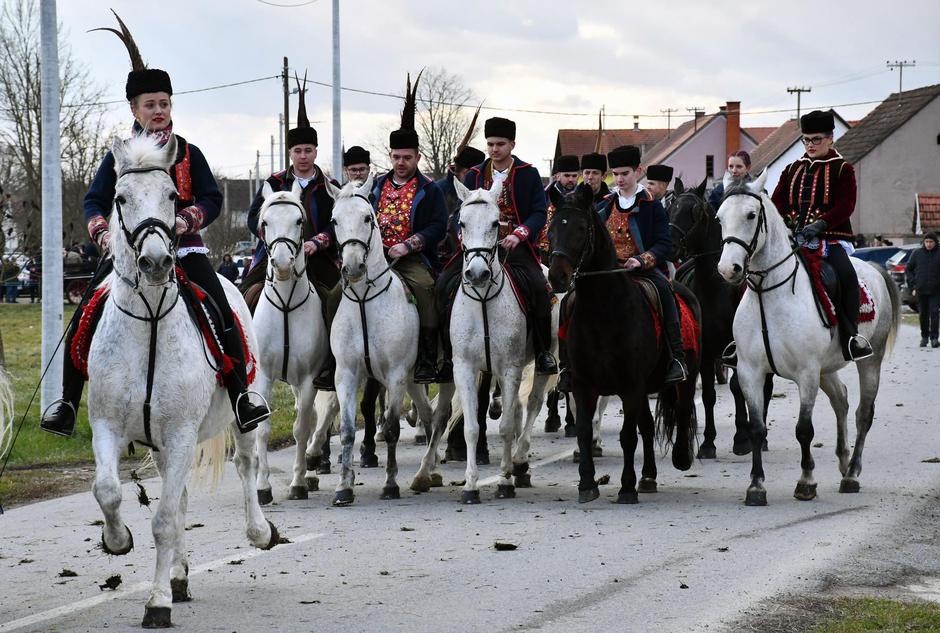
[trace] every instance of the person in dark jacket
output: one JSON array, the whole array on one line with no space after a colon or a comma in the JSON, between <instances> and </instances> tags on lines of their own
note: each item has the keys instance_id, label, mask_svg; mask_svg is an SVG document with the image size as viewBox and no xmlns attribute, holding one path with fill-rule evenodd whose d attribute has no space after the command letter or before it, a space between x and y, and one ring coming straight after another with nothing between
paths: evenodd
<instances>
[{"instance_id":1,"label":"person in dark jacket","mask_svg":"<svg viewBox=\"0 0 940 633\"><path fill-rule=\"evenodd\" d=\"M454 180L458 179L462 182L469 170L485 160L485 155L482 151L468 145L459 150L445 177L435 182L444 195L448 216L447 237L441 244L439 251L441 263L445 264L459 251L459 243L457 227L458 212L461 204L454 185Z\"/></svg>"},{"instance_id":2,"label":"person in dark jacket","mask_svg":"<svg viewBox=\"0 0 940 633\"><path fill-rule=\"evenodd\" d=\"M230 254L226 253L223 257L223 259L217 271L221 275L233 283L238 279L239 271Z\"/></svg>"},{"instance_id":3,"label":"person in dark jacket","mask_svg":"<svg viewBox=\"0 0 940 633\"><path fill-rule=\"evenodd\" d=\"M918 302L921 333L920 347L926 347L929 337L932 348L940 347L938 339L940 327L940 251L937 247L938 235L931 231L924 236L921 248L913 252L906 268L906 281Z\"/></svg>"},{"instance_id":4,"label":"person in dark jacket","mask_svg":"<svg viewBox=\"0 0 940 633\"><path fill-rule=\"evenodd\" d=\"M610 194L610 189L605 180L608 169L607 159L607 155L597 152L592 152L581 157L580 162L582 181L591 186L594 197L595 206L603 203L603 199Z\"/></svg>"},{"instance_id":5,"label":"person in dark jacket","mask_svg":"<svg viewBox=\"0 0 940 633\"><path fill-rule=\"evenodd\" d=\"M176 160L169 173L177 189L176 208L177 262L189 279L204 290L218 307L223 319L221 341L225 354L234 360L234 370L225 375L225 382L240 432L249 432L271 414L265 405L254 405L245 395L247 388L247 373L242 336L235 324L233 314L220 281L207 256L208 250L198 232L217 218L221 211L223 198L206 160L199 148L176 135L177 147ZM171 114L171 77L163 70L147 68L125 25L117 18L126 36L122 38L131 57L132 71L127 75L126 96L134 119L132 134L153 136L162 146L174 135ZM117 179L114 155L109 151L104 158L84 199L84 211L90 236L105 254L108 249L111 236L107 219L113 206ZM43 430L67 437L72 435L84 383L83 375L66 354L63 370L63 398L52 404L43 414L40 425ZM69 351L79 320L73 319L66 338L65 349ZM112 268L111 262L99 268L99 276L90 283L96 286ZM201 358L202 350L192 350Z\"/></svg>"},{"instance_id":6,"label":"person in dark jacket","mask_svg":"<svg viewBox=\"0 0 940 633\"><path fill-rule=\"evenodd\" d=\"M751 158L749 153L744 150L740 150L728 156L727 163L727 172L735 182L748 182L753 179L750 173L751 165ZM722 179L718 183L710 193L708 197L708 202L716 212L719 208L724 196L724 184Z\"/></svg>"}]
</instances>

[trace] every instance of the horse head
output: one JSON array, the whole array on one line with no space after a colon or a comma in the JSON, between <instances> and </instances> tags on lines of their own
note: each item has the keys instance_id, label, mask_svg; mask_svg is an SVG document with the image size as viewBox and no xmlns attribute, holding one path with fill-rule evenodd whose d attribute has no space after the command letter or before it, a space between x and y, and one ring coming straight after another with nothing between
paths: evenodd
<instances>
[{"instance_id":1,"label":"horse head","mask_svg":"<svg viewBox=\"0 0 940 633\"><path fill-rule=\"evenodd\" d=\"M725 188L725 196L716 216L722 228L722 249L717 268L720 274L731 283L740 283L747 271L749 262L760 253L768 239L768 229L767 210L774 207L771 200L763 191L768 174L766 169L757 179L748 183L735 183L727 173L724 180Z\"/></svg>"},{"instance_id":2,"label":"horse head","mask_svg":"<svg viewBox=\"0 0 940 633\"><path fill-rule=\"evenodd\" d=\"M580 183L571 194L564 195L551 186L549 196L555 210L548 233L551 255L548 278L555 292L567 292L574 278L584 261L590 257L595 246L597 229L592 189L588 184Z\"/></svg>"},{"instance_id":3,"label":"horse head","mask_svg":"<svg viewBox=\"0 0 940 633\"><path fill-rule=\"evenodd\" d=\"M493 265L497 255L500 211L498 201L502 188L502 182L494 182L490 189L479 189L471 191L457 179L453 179L457 195L461 202L459 214L459 231L461 238L461 247L464 255L463 268L463 279L474 287L482 287L491 282L495 275Z\"/></svg>"},{"instance_id":4,"label":"horse head","mask_svg":"<svg viewBox=\"0 0 940 633\"><path fill-rule=\"evenodd\" d=\"M112 218L112 250L118 272L125 280L131 277L125 273L130 269L134 270L135 288L141 277L150 285L162 285L168 282L174 266L176 233L175 228L177 191L168 171L175 162L177 151L177 139L174 134L162 148L152 136L140 135L127 140L114 139L111 150L115 163L116 179ZM116 217L119 230L113 229Z\"/></svg>"},{"instance_id":5,"label":"horse head","mask_svg":"<svg viewBox=\"0 0 940 633\"><path fill-rule=\"evenodd\" d=\"M705 252L704 241L707 236L708 223L712 219L713 215L704 196L706 185L705 178L695 189L685 189L681 180L677 179L673 198L667 211L673 247L671 259L675 261L687 259L691 255Z\"/></svg>"},{"instance_id":6,"label":"horse head","mask_svg":"<svg viewBox=\"0 0 940 633\"><path fill-rule=\"evenodd\" d=\"M291 190L274 192L269 183L265 182L262 192L264 201L259 212L259 232L268 254L268 265L273 269L274 275L278 281L287 281L292 273L299 277L302 273L302 265L300 272L296 268L297 262L304 263L303 250L303 224L306 213L300 198L302 191L299 181L295 180Z\"/></svg>"},{"instance_id":7,"label":"horse head","mask_svg":"<svg viewBox=\"0 0 940 633\"><path fill-rule=\"evenodd\" d=\"M367 271L367 265L370 257L383 257L382 240L374 211L369 199L373 183L373 177L371 173L363 184L356 181L350 182L340 188L327 181L328 194L335 200L332 216L332 222L336 236L341 259L341 273L346 283L355 283L363 279Z\"/></svg>"}]
</instances>

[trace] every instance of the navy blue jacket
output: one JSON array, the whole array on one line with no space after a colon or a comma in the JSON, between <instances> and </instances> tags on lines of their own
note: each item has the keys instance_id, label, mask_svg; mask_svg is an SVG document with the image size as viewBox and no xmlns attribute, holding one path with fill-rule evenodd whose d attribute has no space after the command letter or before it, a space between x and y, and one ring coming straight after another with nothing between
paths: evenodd
<instances>
[{"instance_id":1,"label":"navy blue jacket","mask_svg":"<svg viewBox=\"0 0 940 633\"><path fill-rule=\"evenodd\" d=\"M632 207L627 210L619 210L617 193L611 193L604 199L604 203L597 210L606 224L612 213L629 213L630 232L639 252L636 258L642 262L645 270L656 268L664 272L672 250L672 243L668 217L661 203L652 199L646 190L637 193Z\"/></svg>"},{"instance_id":2,"label":"navy blue jacket","mask_svg":"<svg viewBox=\"0 0 940 633\"><path fill-rule=\"evenodd\" d=\"M940 293L940 247L936 247L930 252L924 247L914 250L906 267L906 278L908 285L921 294L928 295Z\"/></svg>"},{"instance_id":3,"label":"navy blue jacket","mask_svg":"<svg viewBox=\"0 0 940 633\"><path fill-rule=\"evenodd\" d=\"M438 265L438 246L446 236L448 217L444 196L436 183L418 170L418 190L412 202L410 218L411 220L410 235L420 235L424 243L424 247L420 254L427 265L433 268ZM379 176L375 179L371 196L371 200L374 209L378 212L378 205L384 183L392 175L391 171Z\"/></svg>"},{"instance_id":4,"label":"navy blue jacket","mask_svg":"<svg viewBox=\"0 0 940 633\"><path fill-rule=\"evenodd\" d=\"M204 213L200 229L210 225L219 215L222 208L223 197L204 156L198 147L177 136L178 150L174 166L179 165L184 159L188 149L190 165L190 171L192 197L188 199L178 198L176 204L177 212L189 206L196 206ZM97 218L107 218L112 210L117 176L115 170L115 162L112 154L109 150L101 163L83 201L85 221L90 223ZM180 237L179 248L205 247L199 233L188 233ZM170 174L175 186L180 187L175 168L170 168Z\"/></svg>"},{"instance_id":5,"label":"navy blue jacket","mask_svg":"<svg viewBox=\"0 0 940 633\"><path fill-rule=\"evenodd\" d=\"M534 247L538 241L547 219L547 207L545 191L538 170L531 165L513 156L513 168L504 184L509 190L510 198L517 214L517 224L526 227L528 233L527 238L530 245ZM470 169L464 179L464 183L471 191L489 185L484 182L484 175L492 160L488 159L483 163Z\"/></svg>"}]
</instances>

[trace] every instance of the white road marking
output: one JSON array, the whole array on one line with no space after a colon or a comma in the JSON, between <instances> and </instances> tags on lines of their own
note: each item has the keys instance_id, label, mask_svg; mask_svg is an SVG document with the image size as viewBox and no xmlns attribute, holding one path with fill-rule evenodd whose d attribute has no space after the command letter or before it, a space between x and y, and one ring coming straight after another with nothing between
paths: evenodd
<instances>
[{"instance_id":1,"label":"white road marking","mask_svg":"<svg viewBox=\"0 0 940 633\"><path fill-rule=\"evenodd\" d=\"M150 589L152 585L152 581L143 581L130 586L101 594L5 623L0 625L0 633L6 633L79 612L110 601ZM285 546L279 546L270 550L246 549L222 558L195 566L190 569L189 577L203 573L216 570L236 560L248 560L275 551L281 550ZM324 537L326 533L309 533L291 538L291 543L286 545L295 545Z\"/></svg>"}]
</instances>

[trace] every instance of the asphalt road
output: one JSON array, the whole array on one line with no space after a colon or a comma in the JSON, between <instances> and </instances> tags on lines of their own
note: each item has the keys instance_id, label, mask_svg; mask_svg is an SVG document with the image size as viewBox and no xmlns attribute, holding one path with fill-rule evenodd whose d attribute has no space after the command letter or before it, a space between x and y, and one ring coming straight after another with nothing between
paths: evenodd
<instances>
[{"instance_id":1,"label":"asphalt road","mask_svg":"<svg viewBox=\"0 0 940 633\"><path fill-rule=\"evenodd\" d=\"M405 490L424 449L413 445L413 430L405 425L399 457L403 497L396 501L379 501L384 473L380 470L358 470L355 505L343 509L329 506L337 474L321 476L321 491L304 501L286 501L291 449L273 455L275 502L265 513L291 542L262 553L248 546L234 470L230 467L219 490L193 490L187 522L193 602L175 605L172 616L177 629L196 631L405 631L409 633L453 631L676 631L721 630L747 609L789 591L814 591L829 572L874 542L881 547L907 518L935 501L940 484L940 464L922 462L940 455L935 404L940 381L940 351L917 349L918 331L905 324L893 358L886 362L873 430L867 442L861 494L839 494L833 416L824 395L816 403L817 500L797 502L791 495L799 474L799 451L793 427L799 404L792 384L779 382L771 407L770 452L765 455L769 506L760 509L743 506L751 459L730 454L732 404L726 387L719 387L718 460L696 463L687 474L673 470L668 455L659 461L659 494L642 495L639 506L614 505L622 462L617 436L619 403L610 406L604 425L604 457L597 459L598 475L609 473L616 484L602 487L602 498L582 506L576 502L577 471L570 458L573 441L537 428L532 448L533 489L520 489L515 500L495 500L493 482L483 489L483 505L467 507L459 504L460 487L447 486L419 496ZM109 557L98 550L100 510L90 492L13 509L0 518L0 631L138 631L154 563L149 509L139 505L132 484L124 487L124 514L138 547L125 557ZM444 464L445 483L463 479L463 464ZM116 591L98 589L114 573L124 581ZM857 378L844 372L854 412ZM495 551L495 540L517 544L516 551ZM145 482L151 497L160 497L158 481ZM494 475L496 466L481 467L481 478ZM490 431L491 451L500 440ZM59 577L65 568L78 576Z\"/></svg>"}]
</instances>

